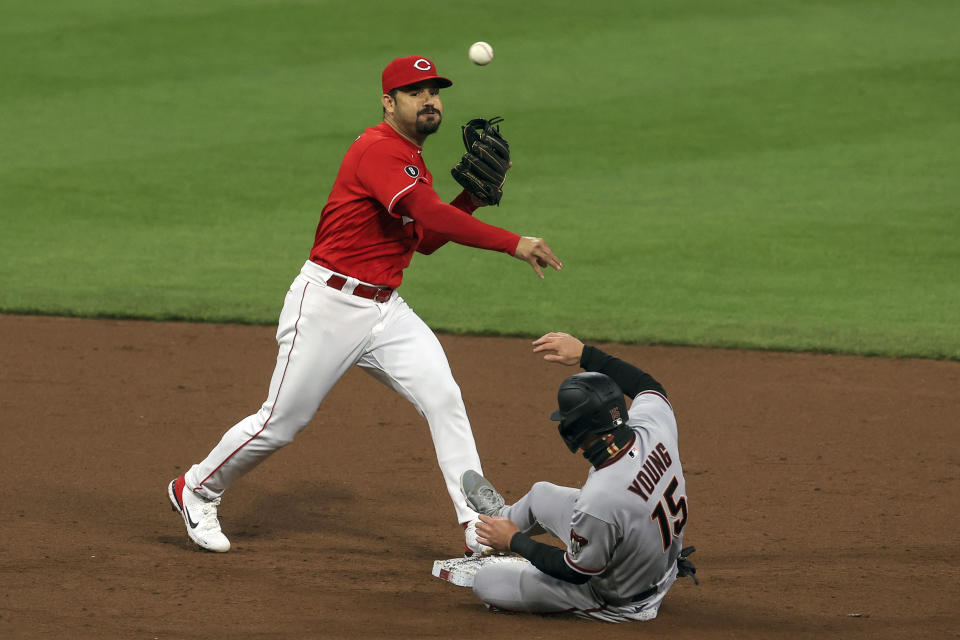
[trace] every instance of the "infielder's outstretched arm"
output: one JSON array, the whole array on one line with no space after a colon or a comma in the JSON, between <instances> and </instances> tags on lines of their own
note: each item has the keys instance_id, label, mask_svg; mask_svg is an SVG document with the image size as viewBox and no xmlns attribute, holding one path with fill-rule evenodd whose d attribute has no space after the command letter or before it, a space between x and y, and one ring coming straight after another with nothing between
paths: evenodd
<instances>
[{"instance_id":1,"label":"infielder's outstretched arm","mask_svg":"<svg viewBox=\"0 0 960 640\"><path fill-rule=\"evenodd\" d=\"M417 184L394 205L394 210L397 214L417 220L426 228L459 244L507 253L530 264L539 277L543 279L542 267L551 267L559 272L563 265L543 238L520 236L514 233L480 221L456 207L442 202L434 190L427 185Z\"/></svg>"},{"instance_id":2,"label":"infielder's outstretched arm","mask_svg":"<svg viewBox=\"0 0 960 640\"><path fill-rule=\"evenodd\" d=\"M394 213L414 219L426 228L438 233L450 240L464 245L512 254L520 237L516 234L477 219L460 209L442 201L431 186L419 182L393 206Z\"/></svg>"},{"instance_id":3,"label":"infielder's outstretched arm","mask_svg":"<svg viewBox=\"0 0 960 640\"><path fill-rule=\"evenodd\" d=\"M419 254L430 255L448 242L448 238L430 229L424 228L421 241L416 250ZM472 215L480 205L470 193L464 190L449 204L468 214Z\"/></svg>"}]
</instances>

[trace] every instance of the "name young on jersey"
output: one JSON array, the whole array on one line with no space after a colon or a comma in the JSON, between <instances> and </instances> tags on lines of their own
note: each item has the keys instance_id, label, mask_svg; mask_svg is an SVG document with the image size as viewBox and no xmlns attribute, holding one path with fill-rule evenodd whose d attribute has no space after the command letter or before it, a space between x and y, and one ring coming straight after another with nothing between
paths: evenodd
<instances>
[{"instance_id":1,"label":"name young on jersey","mask_svg":"<svg viewBox=\"0 0 960 640\"><path fill-rule=\"evenodd\" d=\"M644 501L648 500L648 495L653 492L655 486L672 464L672 459L664 445L661 441L651 450L638 473L626 489L640 496Z\"/></svg>"}]
</instances>

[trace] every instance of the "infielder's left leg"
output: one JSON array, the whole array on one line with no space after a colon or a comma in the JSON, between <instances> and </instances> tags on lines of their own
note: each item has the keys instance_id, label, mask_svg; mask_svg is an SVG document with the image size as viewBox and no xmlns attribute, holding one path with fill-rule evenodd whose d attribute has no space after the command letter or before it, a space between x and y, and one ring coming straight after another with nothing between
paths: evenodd
<instances>
[{"instance_id":1,"label":"infielder's left leg","mask_svg":"<svg viewBox=\"0 0 960 640\"><path fill-rule=\"evenodd\" d=\"M364 370L408 399L427 420L434 444L438 462L459 521L463 523L475 518L476 514L468 505L459 488L459 476L469 468L482 473L480 460L459 387L454 379L445 354L435 335L399 296L391 304L380 326L375 329L368 349L358 363Z\"/></svg>"},{"instance_id":2,"label":"infielder's left leg","mask_svg":"<svg viewBox=\"0 0 960 640\"><path fill-rule=\"evenodd\" d=\"M287 294L277 330L278 355L266 400L258 411L237 423L223 435L220 441L201 462L192 466L185 476L187 488L208 501L217 498L236 481L294 438L308 423L331 388L358 358L370 329L381 316L375 303L328 288L324 283L312 282L301 274L295 280ZM332 327L336 330L336 339L331 339Z\"/></svg>"}]
</instances>

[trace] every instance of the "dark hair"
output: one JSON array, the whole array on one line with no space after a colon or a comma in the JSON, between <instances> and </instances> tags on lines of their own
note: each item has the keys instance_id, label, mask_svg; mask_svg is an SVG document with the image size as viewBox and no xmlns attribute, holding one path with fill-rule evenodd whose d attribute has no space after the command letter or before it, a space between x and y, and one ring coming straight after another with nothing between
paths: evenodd
<instances>
[{"instance_id":1,"label":"dark hair","mask_svg":"<svg viewBox=\"0 0 960 640\"><path fill-rule=\"evenodd\" d=\"M395 88L390 90L387 94L388 95L394 100L394 103L396 100L396 96L399 90L399 88ZM382 108L384 117L385 115L385 108L386 107Z\"/></svg>"}]
</instances>

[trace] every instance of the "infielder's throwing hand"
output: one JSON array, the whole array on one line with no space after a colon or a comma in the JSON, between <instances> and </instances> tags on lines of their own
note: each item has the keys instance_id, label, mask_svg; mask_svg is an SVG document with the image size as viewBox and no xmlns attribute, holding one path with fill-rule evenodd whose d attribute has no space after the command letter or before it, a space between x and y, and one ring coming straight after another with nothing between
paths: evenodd
<instances>
[{"instance_id":1,"label":"infielder's throwing hand","mask_svg":"<svg viewBox=\"0 0 960 640\"><path fill-rule=\"evenodd\" d=\"M541 238L523 236L520 240L514 252L514 257L529 263L532 267L540 279L544 279L544 275L542 271L541 267L551 267L558 271L562 269L562 264L545 241Z\"/></svg>"}]
</instances>

